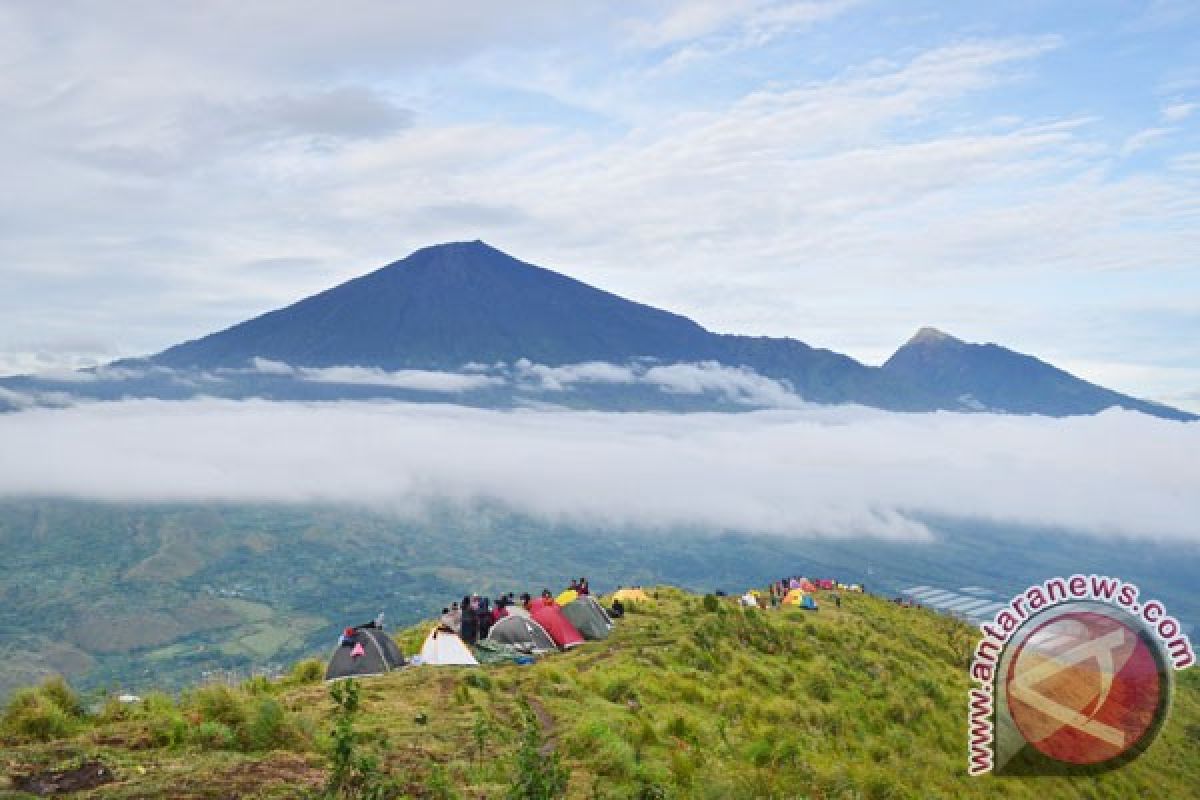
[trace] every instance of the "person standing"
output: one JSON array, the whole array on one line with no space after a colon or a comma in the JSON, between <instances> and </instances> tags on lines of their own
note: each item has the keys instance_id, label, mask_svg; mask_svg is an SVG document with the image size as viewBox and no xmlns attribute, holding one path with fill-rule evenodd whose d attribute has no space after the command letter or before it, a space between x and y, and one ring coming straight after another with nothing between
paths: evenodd
<instances>
[{"instance_id":1,"label":"person standing","mask_svg":"<svg viewBox=\"0 0 1200 800\"><path fill-rule=\"evenodd\" d=\"M474 645L477 641L478 637L478 621L475 607L472 602L472 598L465 596L462 602L462 617L460 635L464 642L470 645Z\"/></svg>"}]
</instances>

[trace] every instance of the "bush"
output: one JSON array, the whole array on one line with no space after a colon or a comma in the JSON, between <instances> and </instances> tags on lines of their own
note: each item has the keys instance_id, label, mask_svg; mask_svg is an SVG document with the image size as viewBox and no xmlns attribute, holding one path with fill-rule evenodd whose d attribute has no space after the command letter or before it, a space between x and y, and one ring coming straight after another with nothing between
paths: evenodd
<instances>
[{"instance_id":1,"label":"bush","mask_svg":"<svg viewBox=\"0 0 1200 800\"><path fill-rule=\"evenodd\" d=\"M704 595L702 603L704 611L710 613L716 613L719 607L719 599L712 593Z\"/></svg>"},{"instance_id":2,"label":"bush","mask_svg":"<svg viewBox=\"0 0 1200 800\"><path fill-rule=\"evenodd\" d=\"M247 720L247 714L241 697L230 687L218 684L213 684L197 690L191 695L188 705L199 713L203 721L218 722L234 730L244 727Z\"/></svg>"},{"instance_id":3,"label":"bush","mask_svg":"<svg viewBox=\"0 0 1200 800\"><path fill-rule=\"evenodd\" d=\"M818 675L811 680L809 684L809 693L815 698L823 702L830 702L833 698L833 687L829 678L823 675Z\"/></svg>"},{"instance_id":4,"label":"bush","mask_svg":"<svg viewBox=\"0 0 1200 800\"><path fill-rule=\"evenodd\" d=\"M6 733L20 738L47 741L66 737L75 732L78 720L67 713L59 706L36 689L26 688L15 691L6 708L0 724Z\"/></svg>"},{"instance_id":5,"label":"bush","mask_svg":"<svg viewBox=\"0 0 1200 800\"><path fill-rule=\"evenodd\" d=\"M46 680L38 690L40 694L70 717L81 718L85 715L85 710L78 695L61 676L54 676Z\"/></svg>"},{"instance_id":6,"label":"bush","mask_svg":"<svg viewBox=\"0 0 1200 800\"><path fill-rule=\"evenodd\" d=\"M210 750L235 750L237 742L233 730L228 726L222 723L209 720L201 723L192 729L188 738L191 743L203 749Z\"/></svg>"},{"instance_id":7,"label":"bush","mask_svg":"<svg viewBox=\"0 0 1200 800\"><path fill-rule=\"evenodd\" d=\"M288 726L283 706L273 697L263 697L257 703L245 732L245 744L246 749L262 751L283 748L293 743L292 729Z\"/></svg>"},{"instance_id":8,"label":"bush","mask_svg":"<svg viewBox=\"0 0 1200 800\"><path fill-rule=\"evenodd\" d=\"M320 682L324 678L325 668L319 660L310 658L296 663L292 668L287 679L288 683L295 685L302 685Z\"/></svg>"}]
</instances>

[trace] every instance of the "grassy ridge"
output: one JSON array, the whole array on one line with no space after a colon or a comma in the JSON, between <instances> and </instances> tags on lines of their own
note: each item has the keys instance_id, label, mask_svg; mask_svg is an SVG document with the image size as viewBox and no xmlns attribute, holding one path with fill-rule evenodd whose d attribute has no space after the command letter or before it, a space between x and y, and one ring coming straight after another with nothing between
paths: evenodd
<instances>
[{"instance_id":1,"label":"grassy ridge","mask_svg":"<svg viewBox=\"0 0 1200 800\"><path fill-rule=\"evenodd\" d=\"M535 665L463 669L420 667L362 682L362 743L413 797L503 797L510 784L521 727L520 698L527 698L543 734L570 770L569 798L725 798L1190 797L1200 785L1200 686L1195 669L1181 675L1171 720L1145 756L1115 773L1090 778L972 779L965 775L966 656L971 632L951 620L865 596L846 596L841 610L744 612L727 603L707 613L698 596L661 588L654 603L629 613L609 640L543 659ZM132 709L113 703L97 716L85 715L63 685L18 693L2 723L7 772L68 765L96 756L114 768L119 779L86 797L295 797L324 783L332 703L315 662L304 662L282 683L252 682L239 689L205 688L186 693L177 701L159 695ZM419 626L399 636L411 653L425 632Z\"/></svg>"}]
</instances>

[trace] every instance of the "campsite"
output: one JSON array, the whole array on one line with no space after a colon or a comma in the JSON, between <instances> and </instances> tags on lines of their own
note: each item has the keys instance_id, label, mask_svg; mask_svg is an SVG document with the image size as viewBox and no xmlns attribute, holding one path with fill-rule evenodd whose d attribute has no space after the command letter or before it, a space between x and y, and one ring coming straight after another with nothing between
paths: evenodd
<instances>
[{"instance_id":1,"label":"campsite","mask_svg":"<svg viewBox=\"0 0 1200 800\"><path fill-rule=\"evenodd\" d=\"M1048 777L1036 783L965 776L962 709L967 683L965 659L972 631L953 619L855 591L840 591L841 609L826 600L815 613L796 606L744 608L739 593L719 598L661 586L623 592L625 612L607 637L563 650L517 631L515 641L539 641L543 653L525 665L509 660L477 666L412 665L352 681L358 692L357 745L398 788L397 798L507 798L519 769L529 707L544 759L561 759L569 798L732 798L1185 797L1200 781L1194 754L1200 727L1200 684L1194 670L1181 674L1173 713L1161 736L1142 758L1120 771L1092 778ZM288 798L320 795L330 775L331 722L337 717L331 689L351 682L324 680L328 663L315 659L299 663L280 681L194 687L175 698L155 692L130 705L111 698L94 714L49 712L70 695L64 686L27 690L17 714L11 706L1 726L7 780L97 760L113 779L79 796L99 798ZM436 624L432 619L393 636L406 661L424 651ZM500 632L526 618L513 614ZM18 726L41 718L42 728ZM819 602L832 591L816 589Z\"/></svg>"}]
</instances>

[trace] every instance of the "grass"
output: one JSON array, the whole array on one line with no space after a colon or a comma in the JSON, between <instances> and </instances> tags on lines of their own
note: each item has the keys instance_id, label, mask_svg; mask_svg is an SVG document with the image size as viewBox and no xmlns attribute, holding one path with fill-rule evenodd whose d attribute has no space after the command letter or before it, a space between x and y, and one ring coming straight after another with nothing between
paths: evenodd
<instances>
[{"instance_id":1,"label":"grass","mask_svg":"<svg viewBox=\"0 0 1200 800\"><path fill-rule=\"evenodd\" d=\"M419 667L362 681L358 744L414 797L507 797L531 718L543 751L561 756L571 798L1053 798L1187 797L1200 785L1200 680L1195 669L1179 675L1173 713L1162 734L1141 759L1102 777L967 778L965 746L966 673L954 623L926 611L903 608L866 596L845 596L841 611L825 608L818 613L749 611L666 588L620 622L612 637L526 666L506 665L477 669ZM320 660L302 661L280 682L252 681L241 687L200 687L181 696L151 695L133 707L110 701L100 713L87 715L62 682L18 692L0 722L0 744L10 764L23 770L55 767L89 754L114 767L120 779L89 797L293 797L325 784L333 711ZM398 636L411 653L426 632L421 626Z\"/></svg>"}]
</instances>

